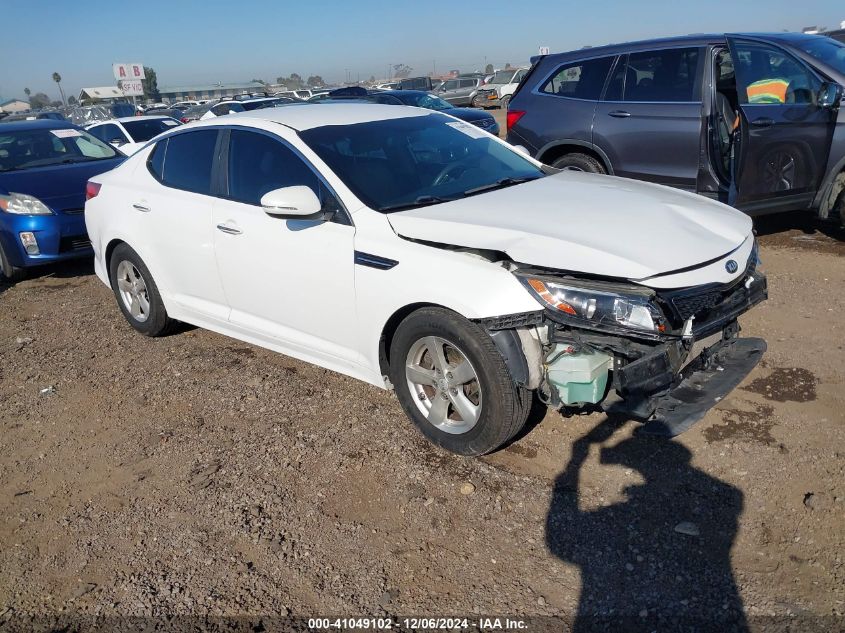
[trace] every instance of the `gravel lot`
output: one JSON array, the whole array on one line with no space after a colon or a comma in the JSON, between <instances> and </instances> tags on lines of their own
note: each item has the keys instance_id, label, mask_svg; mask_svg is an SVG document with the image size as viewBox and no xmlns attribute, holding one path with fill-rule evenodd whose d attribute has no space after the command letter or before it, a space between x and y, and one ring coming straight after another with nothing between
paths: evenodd
<instances>
[{"instance_id":1,"label":"gravel lot","mask_svg":"<svg viewBox=\"0 0 845 633\"><path fill-rule=\"evenodd\" d=\"M477 461L438 452L416 434L391 393L206 331L186 327L166 338L150 340L133 332L87 263L50 271L12 287L0 287L0 632L20 615L96 614L103 615L448 615L499 614L584 616L580 624L623 615L634 629L670 614L701 618L724 631L730 624L764 630L773 623L766 616L825 617L822 628L845 622L845 408L843 336L845 332L845 245L842 233L797 226L793 215L762 224L762 255L772 297L741 320L745 334L767 338L770 352L746 381L699 424L673 442L633 438L634 423L595 415L566 418L538 408L530 431L504 451Z\"/></svg>"}]
</instances>

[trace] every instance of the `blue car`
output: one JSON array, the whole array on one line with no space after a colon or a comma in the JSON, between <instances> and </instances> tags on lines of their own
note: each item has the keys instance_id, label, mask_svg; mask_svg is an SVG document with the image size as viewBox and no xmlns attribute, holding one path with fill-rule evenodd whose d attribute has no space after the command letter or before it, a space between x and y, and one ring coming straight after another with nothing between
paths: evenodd
<instances>
[{"instance_id":1,"label":"blue car","mask_svg":"<svg viewBox=\"0 0 845 633\"><path fill-rule=\"evenodd\" d=\"M5 123L0 121L0 275L8 281L17 281L24 278L28 268L93 254L84 221L84 206L88 179L113 168L124 160L125 156L85 131L67 122L46 119Z\"/></svg>"},{"instance_id":2,"label":"blue car","mask_svg":"<svg viewBox=\"0 0 845 633\"><path fill-rule=\"evenodd\" d=\"M441 111L472 124L494 135L498 136L500 129L498 124L492 115L480 109L474 108L465 108L457 107L441 98L427 92L418 90L394 90L381 92L379 96L383 98L386 96L393 97L403 104L432 110Z\"/></svg>"}]
</instances>

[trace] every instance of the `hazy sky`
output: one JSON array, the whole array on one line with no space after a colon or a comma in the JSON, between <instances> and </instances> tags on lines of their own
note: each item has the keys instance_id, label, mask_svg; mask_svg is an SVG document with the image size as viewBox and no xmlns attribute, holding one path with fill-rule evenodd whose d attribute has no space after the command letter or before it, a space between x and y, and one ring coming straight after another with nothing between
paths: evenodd
<instances>
[{"instance_id":1,"label":"hazy sky","mask_svg":"<svg viewBox=\"0 0 845 633\"><path fill-rule=\"evenodd\" d=\"M109 2L98 0L0 0L0 21L3 33L0 49L0 98L23 97L25 87L60 98L51 73L61 73L66 94L77 94L81 87L113 85L112 62L139 62L156 68L159 86L250 80L256 78L272 81L278 76L319 74L327 81L344 81L347 71L352 79L385 76L390 63L406 63L417 72L481 69L487 61L497 66L527 61L543 44L557 51L628 40L700 32L795 30L811 25L838 27L845 17L843 0L671 0L606 0L602 2L463 0L302 0L298 2L263 0L238 0Z\"/></svg>"}]
</instances>

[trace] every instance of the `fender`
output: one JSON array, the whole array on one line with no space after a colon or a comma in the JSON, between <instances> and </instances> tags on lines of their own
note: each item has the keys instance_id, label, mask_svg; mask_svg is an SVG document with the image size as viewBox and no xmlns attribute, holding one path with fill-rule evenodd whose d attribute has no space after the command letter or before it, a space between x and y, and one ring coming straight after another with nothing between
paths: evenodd
<instances>
[{"instance_id":1,"label":"fender","mask_svg":"<svg viewBox=\"0 0 845 633\"><path fill-rule=\"evenodd\" d=\"M540 156L544 155L547 151L556 147L567 145L573 145L589 149L599 154L606 168L609 175L614 175L613 165L606 153L598 146L588 141L573 139L558 139L543 146L536 152L535 157L539 160Z\"/></svg>"}]
</instances>

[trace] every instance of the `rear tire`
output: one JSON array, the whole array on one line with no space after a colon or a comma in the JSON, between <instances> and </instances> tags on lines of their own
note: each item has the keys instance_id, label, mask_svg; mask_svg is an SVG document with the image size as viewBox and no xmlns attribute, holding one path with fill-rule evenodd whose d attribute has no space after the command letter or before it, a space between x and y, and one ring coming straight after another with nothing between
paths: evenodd
<instances>
[{"instance_id":1,"label":"rear tire","mask_svg":"<svg viewBox=\"0 0 845 633\"><path fill-rule=\"evenodd\" d=\"M27 277L27 269L12 265L7 256L1 244L0 247L0 276L5 282L14 283L21 281Z\"/></svg>"},{"instance_id":2,"label":"rear tire","mask_svg":"<svg viewBox=\"0 0 845 633\"><path fill-rule=\"evenodd\" d=\"M594 157L580 152L566 154L553 162L552 166L559 169L575 171L580 171L589 173L606 174L604 166Z\"/></svg>"},{"instance_id":3,"label":"rear tire","mask_svg":"<svg viewBox=\"0 0 845 633\"><path fill-rule=\"evenodd\" d=\"M471 107L479 108L480 109L484 109L483 101L479 95L475 95L472 99L470 103Z\"/></svg>"},{"instance_id":4,"label":"rear tire","mask_svg":"<svg viewBox=\"0 0 845 633\"><path fill-rule=\"evenodd\" d=\"M129 323L135 330L147 336L154 337L162 336L170 332L175 323L168 315L156 285L148 269L138 254L126 244L120 244L114 249L109 264L109 277L118 305Z\"/></svg>"},{"instance_id":5,"label":"rear tire","mask_svg":"<svg viewBox=\"0 0 845 633\"><path fill-rule=\"evenodd\" d=\"M530 409L531 392L515 384L501 355L490 337L483 329L459 315L443 308L423 308L406 317L398 327L390 347L390 377L404 411L425 437L437 445L459 455L479 456L496 450L517 434L524 425Z\"/></svg>"}]
</instances>

